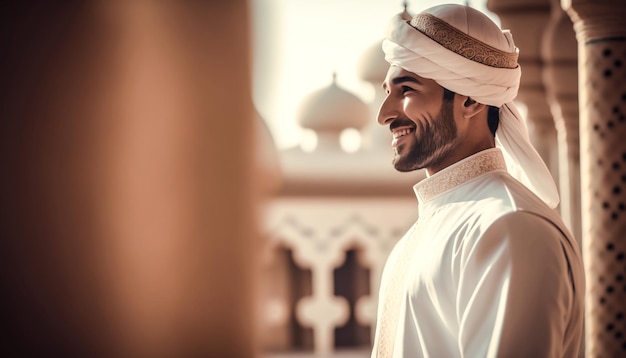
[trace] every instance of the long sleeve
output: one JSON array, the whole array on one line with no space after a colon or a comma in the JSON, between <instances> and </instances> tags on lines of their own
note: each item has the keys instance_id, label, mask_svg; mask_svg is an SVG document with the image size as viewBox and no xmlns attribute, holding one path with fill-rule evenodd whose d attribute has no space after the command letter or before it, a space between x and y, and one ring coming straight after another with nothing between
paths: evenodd
<instances>
[{"instance_id":1,"label":"long sleeve","mask_svg":"<svg viewBox=\"0 0 626 358\"><path fill-rule=\"evenodd\" d=\"M456 256L458 286L456 301L456 312L459 325L458 345L462 356L467 357L560 357L571 354L572 350L564 351L565 343L571 340L575 342L577 337L568 337L575 290L583 287L575 287L571 272L571 264L580 265L578 258L569 258L568 242L561 232L548 220L527 212L515 212L506 215L494 222L483 234L464 242Z\"/></svg>"}]
</instances>

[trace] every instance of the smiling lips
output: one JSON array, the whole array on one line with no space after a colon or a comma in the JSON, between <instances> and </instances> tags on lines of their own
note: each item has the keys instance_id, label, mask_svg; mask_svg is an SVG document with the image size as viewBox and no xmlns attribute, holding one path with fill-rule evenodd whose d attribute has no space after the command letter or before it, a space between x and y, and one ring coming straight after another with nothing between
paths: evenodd
<instances>
[{"instance_id":1,"label":"smiling lips","mask_svg":"<svg viewBox=\"0 0 626 358\"><path fill-rule=\"evenodd\" d=\"M393 136L392 145L395 147L399 139L415 131L412 127L400 127L398 128L394 128L392 131L392 138Z\"/></svg>"}]
</instances>

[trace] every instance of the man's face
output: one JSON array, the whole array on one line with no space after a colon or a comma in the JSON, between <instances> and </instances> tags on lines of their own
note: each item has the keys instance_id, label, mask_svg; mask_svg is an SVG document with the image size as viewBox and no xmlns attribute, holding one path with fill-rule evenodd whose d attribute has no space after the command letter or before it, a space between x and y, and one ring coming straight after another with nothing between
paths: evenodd
<instances>
[{"instance_id":1,"label":"man's face","mask_svg":"<svg viewBox=\"0 0 626 358\"><path fill-rule=\"evenodd\" d=\"M377 121L382 125L388 125L393 136L392 145L394 152L393 164L398 171L405 172L423 168L430 168L438 166L445 160L447 156L460 146L461 141L457 134L457 127L454 117L454 107L453 100L443 100L444 89L433 80L426 79L396 66L391 66L382 87L387 91L387 96L380 108Z\"/></svg>"}]
</instances>

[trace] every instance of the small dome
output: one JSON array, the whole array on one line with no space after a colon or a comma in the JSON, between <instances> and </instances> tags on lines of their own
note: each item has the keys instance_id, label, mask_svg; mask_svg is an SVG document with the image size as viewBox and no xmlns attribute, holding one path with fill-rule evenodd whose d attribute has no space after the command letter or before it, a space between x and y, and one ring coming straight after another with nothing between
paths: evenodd
<instances>
[{"instance_id":1,"label":"small dome","mask_svg":"<svg viewBox=\"0 0 626 358\"><path fill-rule=\"evenodd\" d=\"M368 48L359 59L357 66L357 74L360 79L372 83L380 84L385 78L390 64L385 60L385 56L382 47L382 39ZM408 1L403 1L403 11L399 14L405 21L409 21L412 19L412 15L407 11Z\"/></svg>"},{"instance_id":2,"label":"small dome","mask_svg":"<svg viewBox=\"0 0 626 358\"><path fill-rule=\"evenodd\" d=\"M370 118L368 106L360 99L351 93L339 87L336 83L335 76L333 76L333 82L328 86L321 89L317 90L305 97L299 106L297 114L297 120L300 125L305 128L311 129L317 132L339 132L345 129L350 128L360 129L368 123Z\"/></svg>"},{"instance_id":3,"label":"small dome","mask_svg":"<svg viewBox=\"0 0 626 358\"><path fill-rule=\"evenodd\" d=\"M390 64L385 59L384 53L382 49L382 40L381 40L368 48L359 59L357 66L357 74L360 79L368 82L381 84L384 80Z\"/></svg>"}]
</instances>

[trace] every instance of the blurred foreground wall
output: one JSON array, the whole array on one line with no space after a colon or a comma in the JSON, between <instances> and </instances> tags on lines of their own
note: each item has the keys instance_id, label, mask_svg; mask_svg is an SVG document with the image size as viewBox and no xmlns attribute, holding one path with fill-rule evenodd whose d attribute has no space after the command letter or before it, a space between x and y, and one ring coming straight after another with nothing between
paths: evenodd
<instances>
[{"instance_id":1,"label":"blurred foreground wall","mask_svg":"<svg viewBox=\"0 0 626 358\"><path fill-rule=\"evenodd\" d=\"M252 155L254 134L250 85L248 4L244 1L95 1L3 2L0 12L0 77L3 89L0 98L1 208L0 281L3 292L0 301L0 355L16 357L249 357L254 355L253 254L256 243Z\"/></svg>"}]
</instances>

